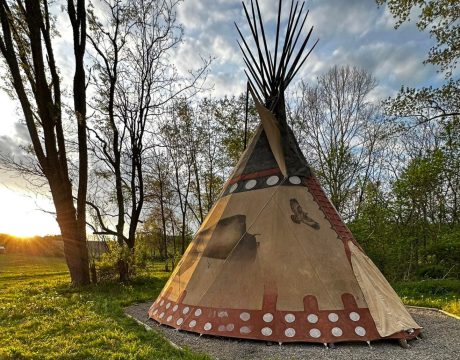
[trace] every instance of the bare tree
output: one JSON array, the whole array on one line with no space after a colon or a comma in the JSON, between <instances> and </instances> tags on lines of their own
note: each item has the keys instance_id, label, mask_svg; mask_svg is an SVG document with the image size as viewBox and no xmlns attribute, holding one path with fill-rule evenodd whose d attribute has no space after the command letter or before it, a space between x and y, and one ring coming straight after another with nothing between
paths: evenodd
<instances>
[{"instance_id":1,"label":"bare tree","mask_svg":"<svg viewBox=\"0 0 460 360\"><path fill-rule=\"evenodd\" d=\"M195 105L193 113L194 119L195 142L189 141L195 144L193 169L195 174L194 195L197 201L197 211L192 212L200 224L217 199L224 183L244 150L244 141L245 133L244 129L246 105L246 98L243 94L237 97L226 97L219 99L205 98ZM247 135L249 137L259 120L254 105L250 101L248 109L248 119L249 131Z\"/></svg>"},{"instance_id":2,"label":"bare tree","mask_svg":"<svg viewBox=\"0 0 460 360\"><path fill-rule=\"evenodd\" d=\"M318 78L318 83L314 86L309 86L302 82L300 90L301 94L297 108L291 112L292 123L308 160L316 171L320 181L337 209L343 216L350 216L354 215L363 199L365 185L372 175L378 151L381 147L383 124L379 118L378 108L369 100L369 94L376 87L376 82L372 75L366 71L357 68L343 67L336 66ZM348 208L350 203L354 204L353 208Z\"/></svg>"},{"instance_id":3,"label":"bare tree","mask_svg":"<svg viewBox=\"0 0 460 360\"><path fill-rule=\"evenodd\" d=\"M86 40L86 11L85 0L67 0L67 12L72 29L75 70L73 81L73 104L74 116L77 129L78 159L78 181L75 205L72 181L69 171L69 158L66 147L67 138L64 129L62 115L63 108L60 72L56 64L52 41L55 31L48 1L19 0L15 1L1 0L0 5L0 50L8 72L8 80L14 91L14 96L20 103L38 164L38 168L48 182L56 211L57 219L63 238L65 255L73 284L86 284L90 281L86 240L86 220L87 166L86 93L84 59Z\"/></svg>"},{"instance_id":4,"label":"bare tree","mask_svg":"<svg viewBox=\"0 0 460 360\"><path fill-rule=\"evenodd\" d=\"M91 14L91 33L90 40L95 53L95 73L94 84L97 95L93 104L99 120L91 125L91 149L97 160L95 165L100 171L96 174L104 174L102 181L106 182L108 189L112 188L111 183L115 185L115 204L114 211L116 226L112 228L106 218L110 216L110 212L102 212L100 194L94 194L90 206L98 215L100 229L96 232L116 236L120 245L125 244L134 252L136 232L144 204L144 179L143 164L146 153L152 150L154 126L156 119L163 114L168 103L181 93L191 97L201 87L198 83L205 73L208 63L204 62L203 66L186 78L180 76L171 62L171 51L181 42L183 30L176 20L176 7L180 1L148 0L111 1L105 0L100 5L109 10L109 19L102 20L95 16L95 10Z\"/></svg>"},{"instance_id":5,"label":"bare tree","mask_svg":"<svg viewBox=\"0 0 460 360\"><path fill-rule=\"evenodd\" d=\"M165 262L165 271L169 271L169 266L168 261L169 257L168 248L168 219L170 222L174 212L172 208L173 187L172 183L173 181L170 176L172 172L170 160L167 153L156 149L148 164L150 176L147 186L146 200L150 202L153 206L153 210L149 214L147 221L152 222L157 224L157 228L161 230L161 235L162 239L160 248L162 251L162 257Z\"/></svg>"},{"instance_id":6,"label":"bare tree","mask_svg":"<svg viewBox=\"0 0 460 360\"><path fill-rule=\"evenodd\" d=\"M171 163L173 169L174 185L175 192L177 196L179 210L181 217L180 227L181 247L181 254L185 252L188 220L187 215L190 208L190 199L193 181L193 167L196 156L195 150L197 147L197 142L194 136L195 125L193 115L191 114L192 110L186 102L180 102L173 107L171 119L166 122L161 128L162 142L166 147Z\"/></svg>"}]
</instances>

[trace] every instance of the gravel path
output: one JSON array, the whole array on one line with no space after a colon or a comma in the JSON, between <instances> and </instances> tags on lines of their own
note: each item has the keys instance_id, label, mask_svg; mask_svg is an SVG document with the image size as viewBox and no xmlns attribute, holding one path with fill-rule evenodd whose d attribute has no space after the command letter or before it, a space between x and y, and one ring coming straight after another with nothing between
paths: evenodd
<instances>
[{"instance_id":1,"label":"gravel path","mask_svg":"<svg viewBox=\"0 0 460 360\"><path fill-rule=\"evenodd\" d=\"M196 334L183 331L180 332L166 326L159 326L155 321L148 319L147 312L151 302L133 305L125 309L126 314L162 333L167 339L181 347L186 348L202 353L206 353L217 359L228 360L239 359L343 359L380 359L385 360L402 359L406 360L415 359L425 359L429 360L440 359L460 359L460 321L438 312L431 310L410 308L409 311L417 322L424 327L423 340L415 340L410 342L411 348L407 350L400 347L396 341L388 342L373 342L371 349L364 343L338 343L335 349L329 349L317 344L288 344L267 346L264 342L238 340L204 336L200 337Z\"/></svg>"}]
</instances>

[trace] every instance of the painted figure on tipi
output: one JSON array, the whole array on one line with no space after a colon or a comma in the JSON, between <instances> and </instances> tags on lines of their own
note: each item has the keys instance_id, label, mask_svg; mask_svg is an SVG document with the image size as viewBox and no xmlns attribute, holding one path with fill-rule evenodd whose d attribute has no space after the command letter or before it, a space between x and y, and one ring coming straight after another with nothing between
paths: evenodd
<instances>
[{"instance_id":1,"label":"painted figure on tipi","mask_svg":"<svg viewBox=\"0 0 460 360\"><path fill-rule=\"evenodd\" d=\"M249 9L243 4L253 42L252 49L238 27L249 85L260 119L260 123L253 137L225 185L219 198L210 211L161 293L149 310L149 316L160 323L182 330L217 336L263 340L277 342L316 342L328 344L345 341L369 341L381 339L398 339L405 346L406 340L418 336L421 328L412 318L395 292L378 269L362 250L323 191L300 149L286 118L284 93L316 44L306 51L312 28L304 38L302 32L308 15L303 12L304 4L291 3L286 29L280 32L281 0L279 6L274 45L269 49L258 2L251 2Z\"/></svg>"}]
</instances>

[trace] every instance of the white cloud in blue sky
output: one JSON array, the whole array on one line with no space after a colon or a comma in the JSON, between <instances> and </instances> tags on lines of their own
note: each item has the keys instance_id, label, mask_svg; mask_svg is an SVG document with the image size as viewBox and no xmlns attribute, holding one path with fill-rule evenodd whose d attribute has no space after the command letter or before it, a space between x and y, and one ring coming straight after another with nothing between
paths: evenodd
<instances>
[{"instance_id":1,"label":"white cloud in blue sky","mask_svg":"<svg viewBox=\"0 0 460 360\"><path fill-rule=\"evenodd\" d=\"M354 65L367 69L375 75L379 83L378 93L385 97L395 93L402 85L413 86L436 85L442 78L432 66L421 64L433 42L426 33L420 33L413 22L408 23L395 30L393 19L385 7L378 7L373 0L310 0L305 3L310 12L306 27L314 26L313 40L319 38L320 42L298 76L313 83L316 77L334 65ZM242 57L236 43L237 35L233 22L235 21L249 35L241 3L235 0L187 0L179 6L178 19L184 26L185 30L184 46L177 51L178 57L177 65L182 71L197 65L201 62L199 55L216 57L209 80L215 84L212 96L230 95L243 91L245 82ZM262 14L267 25L267 36L272 37L276 23L277 1L260 1ZM283 13L285 21L289 11L290 1L284 1Z\"/></svg>"},{"instance_id":2,"label":"white cloud in blue sky","mask_svg":"<svg viewBox=\"0 0 460 360\"><path fill-rule=\"evenodd\" d=\"M384 96L388 96L396 92L402 85L413 86L437 85L443 79L432 66L421 64L433 42L426 33L420 33L413 22L405 24L398 30L394 30L394 20L385 7L378 7L373 0L308 0L305 5L310 11L305 30L314 25L312 40L321 39L316 48L297 77L314 83L317 76L335 65L353 65L365 68L375 75L379 83L378 93ZM215 58L209 73L208 85L214 85L210 95L217 97L237 94L243 91L245 85L244 64L236 41L238 37L234 22L240 26L245 34L249 34L240 0L186 0L179 4L177 14L178 20L184 27L185 34L183 43L175 52L175 65L183 72L200 67L202 63L202 57L211 57ZM73 57L71 51L71 29L64 12L58 18L58 26L61 36L54 45L63 78L67 80L65 85L69 87L73 71ZM18 119L14 104L3 92L0 96L0 104L5 118L0 125L0 135L14 135L14 124ZM277 13L277 1L259 0L269 39L273 39ZM290 1L283 0L283 18L285 23L289 11Z\"/></svg>"}]
</instances>

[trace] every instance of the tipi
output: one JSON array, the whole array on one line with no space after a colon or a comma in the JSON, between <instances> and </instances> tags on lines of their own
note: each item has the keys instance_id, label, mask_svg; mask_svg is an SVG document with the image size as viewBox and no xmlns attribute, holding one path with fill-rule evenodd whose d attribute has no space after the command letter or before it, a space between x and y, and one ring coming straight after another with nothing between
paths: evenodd
<instances>
[{"instance_id":1,"label":"tipi","mask_svg":"<svg viewBox=\"0 0 460 360\"><path fill-rule=\"evenodd\" d=\"M284 92L312 50L303 55L312 30L299 42L307 15L302 15L303 5L292 2L283 44L280 41L281 0L279 4L274 53L269 52L258 2L251 2L250 11L243 5L256 49L252 51L238 28L243 43L240 47L250 73L248 77L251 90L261 121L253 137L223 189L220 197L214 205L159 296L148 311L151 319L177 329L211 335L281 342L307 342L334 343L344 341L368 341L382 339L398 339L404 345L419 334L421 327L414 321L393 289L358 244L321 188L302 153L286 120Z\"/></svg>"}]
</instances>

